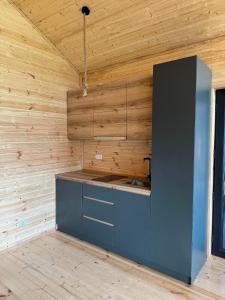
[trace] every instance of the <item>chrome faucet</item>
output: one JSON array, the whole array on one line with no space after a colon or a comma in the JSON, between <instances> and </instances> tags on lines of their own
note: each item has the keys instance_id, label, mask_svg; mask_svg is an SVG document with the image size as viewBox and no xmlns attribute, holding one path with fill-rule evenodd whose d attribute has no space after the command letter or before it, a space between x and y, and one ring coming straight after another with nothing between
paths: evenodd
<instances>
[{"instance_id":1,"label":"chrome faucet","mask_svg":"<svg viewBox=\"0 0 225 300\"><path fill-rule=\"evenodd\" d=\"M150 184L151 182L151 158L149 157L145 157L144 160L145 162L147 160L149 162L148 165L148 176L147 176Z\"/></svg>"}]
</instances>

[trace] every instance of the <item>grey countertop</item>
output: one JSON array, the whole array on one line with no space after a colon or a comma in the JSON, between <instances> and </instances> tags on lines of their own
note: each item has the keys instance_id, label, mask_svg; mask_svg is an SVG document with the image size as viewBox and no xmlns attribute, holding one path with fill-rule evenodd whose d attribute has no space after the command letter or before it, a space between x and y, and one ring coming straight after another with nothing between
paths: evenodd
<instances>
[{"instance_id":1,"label":"grey countertop","mask_svg":"<svg viewBox=\"0 0 225 300\"><path fill-rule=\"evenodd\" d=\"M58 174L57 173L56 178L67 180L78 181L76 182L86 183L98 186L115 189L121 190L134 193L139 194L150 196L151 192L149 187L135 186L131 186L131 185L127 183L131 178L138 178L135 176L128 176L124 175L127 177L118 180L114 180L109 182L104 182L93 180L96 178L103 176L112 175L111 173L89 170L84 169L82 170Z\"/></svg>"}]
</instances>

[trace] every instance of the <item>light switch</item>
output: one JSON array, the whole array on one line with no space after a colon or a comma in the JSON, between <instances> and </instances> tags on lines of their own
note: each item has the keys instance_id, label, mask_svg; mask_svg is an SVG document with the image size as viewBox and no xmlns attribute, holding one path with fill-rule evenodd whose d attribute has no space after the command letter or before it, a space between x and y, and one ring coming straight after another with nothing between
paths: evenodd
<instances>
[{"instance_id":1,"label":"light switch","mask_svg":"<svg viewBox=\"0 0 225 300\"><path fill-rule=\"evenodd\" d=\"M96 154L95 157L96 160L102 160L103 158L102 154Z\"/></svg>"}]
</instances>

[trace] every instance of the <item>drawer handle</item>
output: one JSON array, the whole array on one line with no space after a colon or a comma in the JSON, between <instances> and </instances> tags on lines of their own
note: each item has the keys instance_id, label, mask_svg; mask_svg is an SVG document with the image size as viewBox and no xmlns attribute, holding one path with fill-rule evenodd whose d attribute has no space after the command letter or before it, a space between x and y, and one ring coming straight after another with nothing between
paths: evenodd
<instances>
[{"instance_id":1,"label":"drawer handle","mask_svg":"<svg viewBox=\"0 0 225 300\"><path fill-rule=\"evenodd\" d=\"M99 223L112 227L114 227L114 224L103 221L95 218L90 217L86 215L83 215L83 218L93 221Z\"/></svg>"},{"instance_id":2,"label":"drawer handle","mask_svg":"<svg viewBox=\"0 0 225 300\"><path fill-rule=\"evenodd\" d=\"M89 200L97 202L108 205L114 205L114 203L112 202L102 200L90 197L86 196L84 196L84 198Z\"/></svg>"}]
</instances>

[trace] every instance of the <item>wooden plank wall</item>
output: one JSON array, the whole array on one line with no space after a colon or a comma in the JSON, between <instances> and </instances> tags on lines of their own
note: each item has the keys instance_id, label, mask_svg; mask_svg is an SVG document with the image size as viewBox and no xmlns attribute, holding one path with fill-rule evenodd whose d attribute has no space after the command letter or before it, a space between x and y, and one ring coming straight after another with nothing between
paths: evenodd
<instances>
[{"instance_id":1,"label":"wooden plank wall","mask_svg":"<svg viewBox=\"0 0 225 300\"><path fill-rule=\"evenodd\" d=\"M67 138L66 121L66 93L68 89L78 88L79 79L77 74L57 52L53 46L42 37L38 31L6 0L0 0L0 7L0 250L16 245L21 241L32 237L44 231L54 229L54 174L81 168L81 147L79 142L69 142Z\"/></svg>"},{"instance_id":2,"label":"wooden plank wall","mask_svg":"<svg viewBox=\"0 0 225 300\"><path fill-rule=\"evenodd\" d=\"M84 168L110 172L121 174L133 175L140 176L146 176L148 172L148 162L144 162L143 158L150 155L151 147L151 141L84 141ZM95 157L96 154L103 154L103 160L96 160Z\"/></svg>"},{"instance_id":3,"label":"wooden plank wall","mask_svg":"<svg viewBox=\"0 0 225 300\"><path fill-rule=\"evenodd\" d=\"M129 62L118 64L100 69L89 73L88 80L90 87L98 85L103 85L115 83L127 82L137 80L145 79L147 78L152 82L153 66L155 64L190 56L197 55L204 60L205 63L211 68L213 75L213 88L225 88L225 34L223 36L216 38L204 41L200 43L195 43L188 46L182 47L178 49L174 49L170 51L166 51L162 53L144 57L129 61Z\"/></svg>"}]
</instances>

